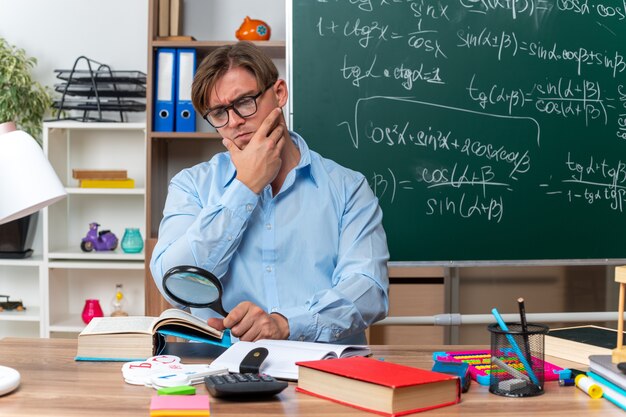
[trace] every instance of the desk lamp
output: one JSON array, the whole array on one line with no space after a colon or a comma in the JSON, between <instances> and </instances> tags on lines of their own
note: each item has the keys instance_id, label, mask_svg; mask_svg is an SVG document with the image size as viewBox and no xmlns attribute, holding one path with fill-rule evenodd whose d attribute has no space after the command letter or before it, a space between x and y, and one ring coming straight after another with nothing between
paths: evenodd
<instances>
[{"instance_id":1,"label":"desk lamp","mask_svg":"<svg viewBox=\"0 0 626 417\"><path fill-rule=\"evenodd\" d=\"M47 206L64 198L66 194L64 187L47 159L38 143L27 133L17 130L13 122L0 123L0 225L34 213ZM0 365L0 396L9 393L18 388L20 381L20 373L14 369Z\"/></svg>"}]
</instances>

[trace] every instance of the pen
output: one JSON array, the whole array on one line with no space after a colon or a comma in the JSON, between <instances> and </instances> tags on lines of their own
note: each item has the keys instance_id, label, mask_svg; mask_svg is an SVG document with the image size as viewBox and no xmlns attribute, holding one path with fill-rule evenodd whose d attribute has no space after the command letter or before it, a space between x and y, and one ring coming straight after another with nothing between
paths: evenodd
<instances>
[{"instance_id":1,"label":"pen","mask_svg":"<svg viewBox=\"0 0 626 417\"><path fill-rule=\"evenodd\" d=\"M524 300L521 296L517 301L518 301L519 310L520 314L520 320L523 333L523 338L525 351L527 360L532 364L532 357L530 349L529 340L527 332L528 332L528 328L526 318Z\"/></svg>"},{"instance_id":2,"label":"pen","mask_svg":"<svg viewBox=\"0 0 626 417\"><path fill-rule=\"evenodd\" d=\"M539 385L539 382L531 367L526 358L521 351L518 345L513 337L509 332L508 328L505 323L497 309L493 307L492 313L505 335L509 343L524 366L531 380L534 384Z\"/></svg>"}]
</instances>

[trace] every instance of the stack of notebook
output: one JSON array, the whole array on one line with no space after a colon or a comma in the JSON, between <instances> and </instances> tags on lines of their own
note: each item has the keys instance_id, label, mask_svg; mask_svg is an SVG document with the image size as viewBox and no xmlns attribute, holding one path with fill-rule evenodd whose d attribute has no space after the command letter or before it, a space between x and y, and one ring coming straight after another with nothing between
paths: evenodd
<instances>
[{"instance_id":1,"label":"stack of notebook","mask_svg":"<svg viewBox=\"0 0 626 417\"><path fill-rule=\"evenodd\" d=\"M127 170L91 170L73 169L72 174L73 178L79 180L79 187L84 188L134 188L134 180L127 177Z\"/></svg>"},{"instance_id":2,"label":"stack of notebook","mask_svg":"<svg viewBox=\"0 0 626 417\"><path fill-rule=\"evenodd\" d=\"M586 374L593 379L596 384L600 385L603 391L603 397L610 401L622 409L626 410L626 374L619 368L617 363L612 363L612 355L591 355L589 358L589 372Z\"/></svg>"}]
</instances>

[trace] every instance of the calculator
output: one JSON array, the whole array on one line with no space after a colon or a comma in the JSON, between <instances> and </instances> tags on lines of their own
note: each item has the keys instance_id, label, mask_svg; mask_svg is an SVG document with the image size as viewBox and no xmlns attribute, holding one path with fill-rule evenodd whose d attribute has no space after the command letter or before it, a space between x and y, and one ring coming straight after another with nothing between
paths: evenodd
<instances>
[{"instance_id":1,"label":"calculator","mask_svg":"<svg viewBox=\"0 0 626 417\"><path fill-rule=\"evenodd\" d=\"M271 396L279 393L287 387L288 383L284 381L279 381L268 375L256 373L233 373L222 375L211 375L204 378L205 384L210 394L214 397L227 397L231 399L267 396Z\"/></svg>"}]
</instances>

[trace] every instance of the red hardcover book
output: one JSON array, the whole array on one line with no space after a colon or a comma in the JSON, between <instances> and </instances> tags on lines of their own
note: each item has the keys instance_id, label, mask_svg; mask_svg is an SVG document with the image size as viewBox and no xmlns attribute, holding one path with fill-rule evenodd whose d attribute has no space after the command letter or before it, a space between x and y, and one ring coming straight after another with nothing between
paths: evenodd
<instances>
[{"instance_id":1,"label":"red hardcover book","mask_svg":"<svg viewBox=\"0 0 626 417\"><path fill-rule=\"evenodd\" d=\"M459 378L449 375L373 359L358 357L338 359L298 362L299 370L298 384L296 391L308 394L386 416L399 416L459 403L461 391Z\"/></svg>"}]
</instances>

